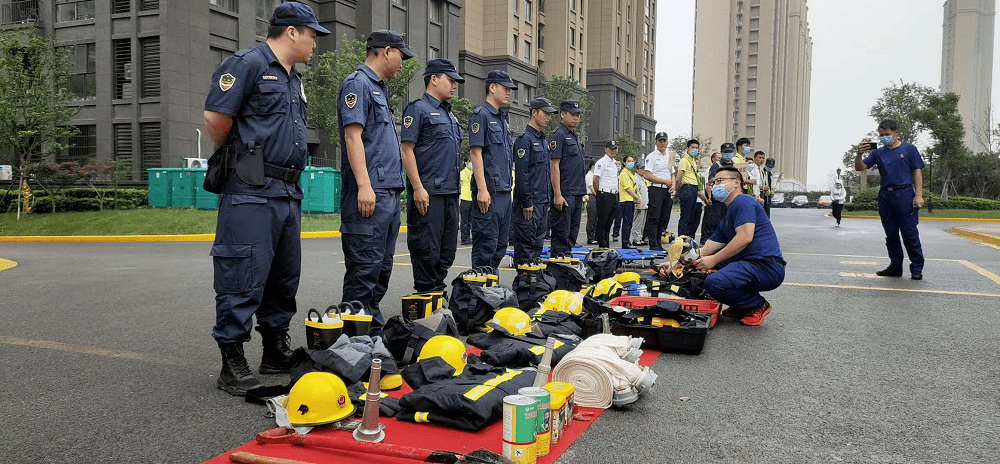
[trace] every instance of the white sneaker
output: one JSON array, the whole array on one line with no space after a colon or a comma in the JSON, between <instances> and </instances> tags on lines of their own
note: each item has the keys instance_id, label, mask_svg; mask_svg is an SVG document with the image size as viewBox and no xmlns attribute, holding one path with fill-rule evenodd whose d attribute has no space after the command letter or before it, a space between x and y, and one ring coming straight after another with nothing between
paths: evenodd
<instances>
[{"instance_id":1,"label":"white sneaker","mask_svg":"<svg viewBox=\"0 0 1000 464\"><path fill-rule=\"evenodd\" d=\"M841 226L838 222L835 226L835 227L840 228Z\"/></svg>"}]
</instances>

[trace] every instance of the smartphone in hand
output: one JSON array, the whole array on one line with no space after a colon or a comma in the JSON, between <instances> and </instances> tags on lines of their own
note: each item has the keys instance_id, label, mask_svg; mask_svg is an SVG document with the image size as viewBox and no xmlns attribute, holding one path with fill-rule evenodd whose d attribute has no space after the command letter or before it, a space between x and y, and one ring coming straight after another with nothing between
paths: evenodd
<instances>
[{"instance_id":1,"label":"smartphone in hand","mask_svg":"<svg viewBox=\"0 0 1000 464\"><path fill-rule=\"evenodd\" d=\"M868 147L868 151L873 151L877 149L877 143L873 142L869 142L867 143Z\"/></svg>"}]
</instances>

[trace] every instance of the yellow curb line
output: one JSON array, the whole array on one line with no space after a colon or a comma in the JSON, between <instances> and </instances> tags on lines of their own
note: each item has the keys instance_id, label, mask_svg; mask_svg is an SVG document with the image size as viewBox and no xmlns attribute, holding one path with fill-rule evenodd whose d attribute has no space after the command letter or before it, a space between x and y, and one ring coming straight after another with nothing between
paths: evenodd
<instances>
[{"instance_id":1,"label":"yellow curb line","mask_svg":"<svg viewBox=\"0 0 1000 464\"><path fill-rule=\"evenodd\" d=\"M976 218L941 218L920 216L920 221L931 221L954 222L979 222L1000 223L1000 219ZM880 219L880 216L868 216L846 215L842 215L842 218L861 219Z\"/></svg>"},{"instance_id":2,"label":"yellow curb line","mask_svg":"<svg viewBox=\"0 0 1000 464\"><path fill-rule=\"evenodd\" d=\"M967 238L982 243L990 244L996 246L1000 246L1000 237L990 235L966 230L956 227L954 227L948 230L949 233Z\"/></svg>"},{"instance_id":3,"label":"yellow curb line","mask_svg":"<svg viewBox=\"0 0 1000 464\"><path fill-rule=\"evenodd\" d=\"M0 236L0 242L31 242L64 243L107 242L213 242L216 234L188 234L186 235L105 235L83 236ZM341 236L340 231L314 231L301 233L301 238L309 239L316 238L332 238ZM400 233L407 233L407 226L400 226Z\"/></svg>"}]
</instances>

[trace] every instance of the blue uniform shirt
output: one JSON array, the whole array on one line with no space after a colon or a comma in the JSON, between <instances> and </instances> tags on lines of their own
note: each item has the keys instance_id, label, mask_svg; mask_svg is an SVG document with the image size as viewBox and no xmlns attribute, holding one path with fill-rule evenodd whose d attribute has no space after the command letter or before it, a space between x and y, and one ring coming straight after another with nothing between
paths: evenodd
<instances>
[{"instance_id":1,"label":"blue uniform shirt","mask_svg":"<svg viewBox=\"0 0 1000 464\"><path fill-rule=\"evenodd\" d=\"M461 167L460 149L462 134L457 118L451 113L451 106L448 102L440 101L425 93L422 98L410 102L403 113L401 141L415 143L414 154L421 182L429 195L459 194L459 174Z\"/></svg>"},{"instance_id":2,"label":"blue uniform shirt","mask_svg":"<svg viewBox=\"0 0 1000 464\"><path fill-rule=\"evenodd\" d=\"M506 113L494 107L487 102L476 108L470 116L469 125L469 135L470 147L482 147L482 158L487 189L490 193L511 192L513 184L512 179L513 162L511 150L512 146L511 134L509 130ZM478 191L477 182L473 181L471 186L474 193Z\"/></svg>"},{"instance_id":3,"label":"blue uniform shirt","mask_svg":"<svg viewBox=\"0 0 1000 464\"><path fill-rule=\"evenodd\" d=\"M361 124L364 129L361 137L365 149L367 169L372 189L403 189L403 173L399 140L397 136L394 119L389 105L387 92L383 82L375 72L365 64L361 64L358 69L346 78L338 93L338 117L340 128L341 147L342 183L344 191L356 191L358 187L348 156L345 135L345 127L352 124Z\"/></svg>"},{"instance_id":4,"label":"blue uniform shirt","mask_svg":"<svg viewBox=\"0 0 1000 464\"><path fill-rule=\"evenodd\" d=\"M776 234L771 223L762 206L752 196L745 194L740 194L728 205L725 216L712 236L710 240L724 244L730 242L736 235L736 228L747 223L755 223L754 235L751 243L739 253L733 257L720 264L724 265L736 261L757 260L769 258L782 258L782 256Z\"/></svg>"},{"instance_id":5,"label":"blue uniform shirt","mask_svg":"<svg viewBox=\"0 0 1000 464\"><path fill-rule=\"evenodd\" d=\"M913 183L913 171L924 167L924 163L916 147L909 143L904 143L892 150L884 147L872 151L863 161L868 168L877 165L881 178L881 187L895 187Z\"/></svg>"},{"instance_id":6,"label":"blue uniform shirt","mask_svg":"<svg viewBox=\"0 0 1000 464\"><path fill-rule=\"evenodd\" d=\"M587 190L585 178L586 164L583 148L580 144L576 133L562 123L549 138L550 157L554 159L560 159L560 179L562 195L587 195Z\"/></svg>"},{"instance_id":7,"label":"blue uniform shirt","mask_svg":"<svg viewBox=\"0 0 1000 464\"><path fill-rule=\"evenodd\" d=\"M517 139L514 144L515 175L516 179L514 190L514 204L519 208L525 208L538 205L545 205L551 201L550 157L547 143L543 134L528 124L525 130Z\"/></svg>"},{"instance_id":8,"label":"blue uniform shirt","mask_svg":"<svg viewBox=\"0 0 1000 464\"><path fill-rule=\"evenodd\" d=\"M228 142L242 148L253 142L261 146L265 162L287 168L304 169L307 163L306 100L299 73L295 71L288 73L267 44L263 42L255 47L239 51L225 60L217 69L213 75L211 88L206 99L205 110L229 115L234 119ZM302 200L302 190L298 185L267 177L263 187L246 185L236 175L223 187L223 193L234 194L249 194L272 197L290 197Z\"/></svg>"}]
</instances>

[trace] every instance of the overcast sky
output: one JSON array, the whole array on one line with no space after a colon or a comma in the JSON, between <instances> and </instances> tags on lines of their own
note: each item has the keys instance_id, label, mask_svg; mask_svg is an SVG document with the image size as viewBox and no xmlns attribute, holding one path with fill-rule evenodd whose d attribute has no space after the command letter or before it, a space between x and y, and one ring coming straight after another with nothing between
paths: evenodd
<instances>
[{"instance_id":1,"label":"overcast sky","mask_svg":"<svg viewBox=\"0 0 1000 464\"><path fill-rule=\"evenodd\" d=\"M810 189L827 189L846 150L878 125L866 114L884 89L894 81L916 82L935 88L940 86L943 12L943 0L821 0L809 2L808 21L813 41L812 93L810 107L808 182ZM690 133L691 120L694 17L694 0L661 0L659 4L657 37L656 110L657 130L665 130L672 136ZM1000 44L994 45L993 105L1000 108L1000 63L996 56ZM1000 42L1000 34L994 36Z\"/></svg>"}]
</instances>

